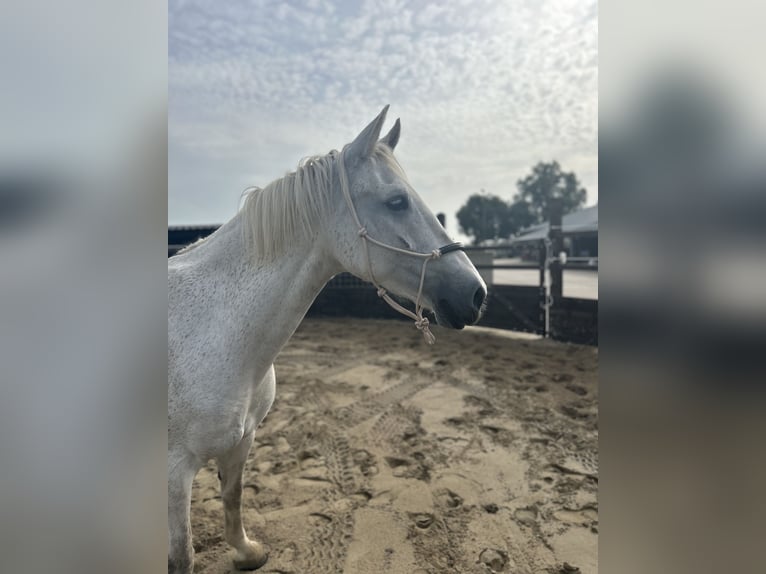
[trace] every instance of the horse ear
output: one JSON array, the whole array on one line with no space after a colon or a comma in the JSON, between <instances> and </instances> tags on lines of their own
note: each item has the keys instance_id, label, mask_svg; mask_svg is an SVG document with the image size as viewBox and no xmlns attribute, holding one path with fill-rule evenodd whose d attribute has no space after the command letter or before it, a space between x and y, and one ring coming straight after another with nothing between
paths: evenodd
<instances>
[{"instance_id":1,"label":"horse ear","mask_svg":"<svg viewBox=\"0 0 766 574\"><path fill-rule=\"evenodd\" d=\"M362 131L348 147L347 153L351 158L360 159L370 157L379 138L382 126L385 120L389 105L386 105L377 117L366 127Z\"/></svg>"},{"instance_id":2,"label":"horse ear","mask_svg":"<svg viewBox=\"0 0 766 574\"><path fill-rule=\"evenodd\" d=\"M396 122L387 135L381 138L380 142L386 145L393 151L395 148L399 140L401 129L401 125L400 120L401 119L397 118Z\"/></svg>"}]
</instances>

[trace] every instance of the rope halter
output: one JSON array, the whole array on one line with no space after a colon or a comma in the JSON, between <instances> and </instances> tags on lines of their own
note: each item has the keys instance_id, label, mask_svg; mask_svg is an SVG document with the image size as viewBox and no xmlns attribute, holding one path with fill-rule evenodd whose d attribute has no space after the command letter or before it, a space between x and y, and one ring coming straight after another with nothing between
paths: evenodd
<instances>
[{"instance_id":1,"label":"rope halter","mask_svg":"<svg viewBox=\"0 0 766 574\"><path fill-rule=\"evenodd\" d=\"M428 253L417 252L392 246L370 237L366 228L362 225L352 200L345 170L343 151L336 157L340 164L339 172L342 191L358 229L358 235L363 241L364 250L370 282L374 285L377 291L377 295L396 311L414 320L416 328L422 333L425 340L428 344L433 344L436 339L430 330L430 324L428 318L423 316L424 307L421 302L427 266L430 261L440 259L444 254L465 249L461 242L456 242L445 245ZM422 259L423 263L421 270L419 285L415 302L415 308L414 312L404 307L397 302L388 294L387 290L378 283L373 272L369 249L369 243L405 255Z\"/></svg>"}]
</instances>

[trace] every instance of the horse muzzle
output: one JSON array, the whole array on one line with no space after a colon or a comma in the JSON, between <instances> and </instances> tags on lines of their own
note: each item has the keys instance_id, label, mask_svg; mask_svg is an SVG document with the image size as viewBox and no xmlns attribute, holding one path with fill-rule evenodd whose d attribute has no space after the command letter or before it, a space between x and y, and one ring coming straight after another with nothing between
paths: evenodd
<instances>
[{"instance_id":1,"label":"horse muzzle","mask_svg":"<svg viewBox=\"0 0 766 574\"><path fill-rule=\"evenodd\" d=\"M451 289L449 293L440 294L435 299L434 308L437 324L445 327L459 330L478 321L485 308L487 291L483 283L476 281L457 292Z\"/></svg>"}]
</instances>

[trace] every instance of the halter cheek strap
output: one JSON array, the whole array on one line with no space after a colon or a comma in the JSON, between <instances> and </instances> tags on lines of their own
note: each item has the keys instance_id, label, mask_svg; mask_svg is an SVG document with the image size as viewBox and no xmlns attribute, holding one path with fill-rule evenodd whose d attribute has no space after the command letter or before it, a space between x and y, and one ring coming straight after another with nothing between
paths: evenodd
<instances>
[{"instance_id":1,"label":"halter cheek strap","mask_svg":"<svg viewBox=\"0 0 766 574\"><path fill-rule=\"evenodd\" d=\"M390 305L393 309L414 320L416 328L420 330L428 344L433 344L436 340L434 335L430 332L429 320L422 315L424 308L421 301L428 261L438 259L443 255L456 251L464 250L462 243L458 242L451 243L434 250L429 253L423 253L395 247L382 242L370 237L366 229L361 223L353 203L345 171L345 166L341 165L340 170L341 188L358 229L358 234L363 241L364 250L370 281L377 289L377 295ZM405 255L423 259L419 285L416 299L414 312L397 303L377 281L374 275L369 250L369 243ZM338 158L342 165L344 160L342 151Z\"/></svg>"}]
</instances>

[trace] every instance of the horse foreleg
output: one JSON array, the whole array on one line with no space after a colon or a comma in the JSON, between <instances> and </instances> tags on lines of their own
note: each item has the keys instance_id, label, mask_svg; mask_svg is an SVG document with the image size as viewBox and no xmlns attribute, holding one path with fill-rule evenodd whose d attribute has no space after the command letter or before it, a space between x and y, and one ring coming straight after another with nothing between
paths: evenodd
<instances>
[{"instance_id":1,"label":"horse foreleg","mask_svg":"<svg viewBox=\"0 0 766 574\"><path fill-rule=\"evenodd\" d=\"M248 539L243 526L241 515L242 477L245 463L253 441L253 433L244 436L241 442L225 456L218 459L219 472L225 519L225 539L236 551L233 561L235 568L241 570L254 570L265 564L268 558L268 554L259 542Z\"/></svg>"},{"instance_id":2,"label":"horse foreleg","mask_svg":"<svg viewBox=\"0 0 766 574\"><path fill-rule=\"evenodd\" d=\"M190 509L192 485L196 470L192 465L181 462L169 466L168 471L168 531L169 535L168 574L191 574L193 567L193 551L190 520Z\"/></svg>"}]
</instances>

